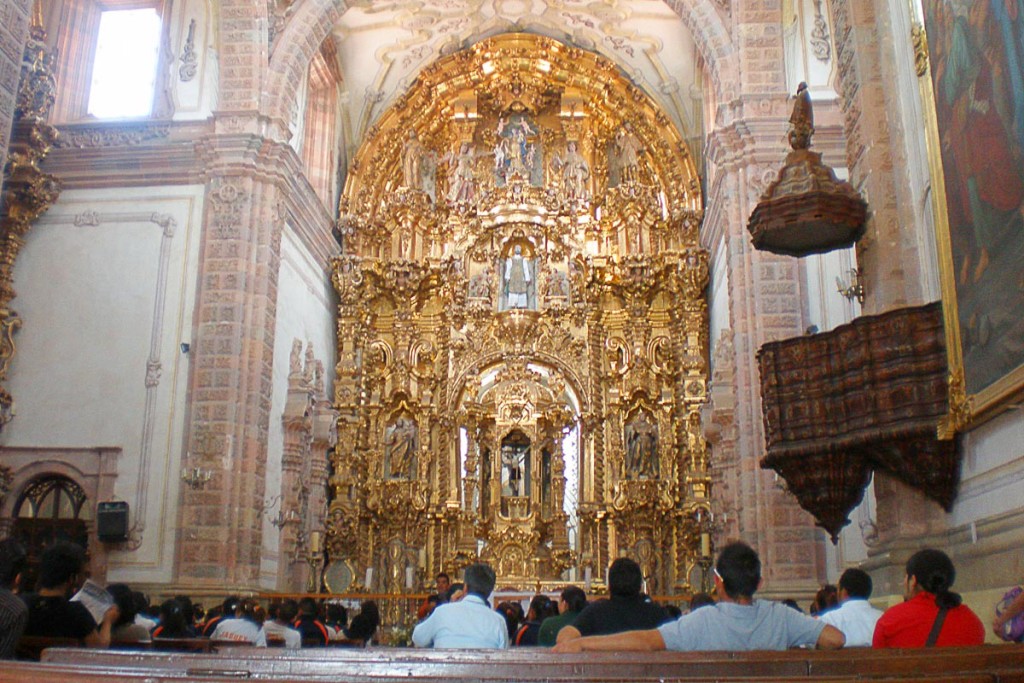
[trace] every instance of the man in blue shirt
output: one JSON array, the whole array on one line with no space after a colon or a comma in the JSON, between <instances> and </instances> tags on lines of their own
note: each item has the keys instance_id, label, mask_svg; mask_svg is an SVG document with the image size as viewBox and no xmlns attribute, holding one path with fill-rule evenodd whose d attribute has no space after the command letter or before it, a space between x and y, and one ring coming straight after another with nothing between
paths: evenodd
<instances>
[{"instance_id":1,"label":"man in blue shirt","mask_svg":"<svg viewBox=\"0 0 1024 683\"><path fill-rule=\"evenodd\" d=\"M485 563L477 563L466 568L464 575L465 593L461 600L457 593L448 604L439 605L427 619L416 626L412 635L413 643L418 647L432 647L440 649L450 649L457 648L476 649L492 648L503 649L508 647L508 632L505 619L491 608L487 601L496 583L495 571Z\"/></svg>"},{"instance_id":2,"label":"man in blue shirt","mask_svg":"<svg viewBox=\"0 0 1024 683\"><path fill-rule=\"evenodd\" d=\"M825 649L841 648L846 640L840 631L820 621L799 613L780 603L754 600L754 594L761 584L761 563L755 551L743 543L731 543L721 553L715 566L715 587L719 603L699 609L674 621L649 630L637 630L611 635L586 637L560 642L554 650L560 652L576 652L596 650L634 650L638 651L671 650L677 651L738 650L780 650L798 646L815 646Z\"/></svg>"}]
</instances>

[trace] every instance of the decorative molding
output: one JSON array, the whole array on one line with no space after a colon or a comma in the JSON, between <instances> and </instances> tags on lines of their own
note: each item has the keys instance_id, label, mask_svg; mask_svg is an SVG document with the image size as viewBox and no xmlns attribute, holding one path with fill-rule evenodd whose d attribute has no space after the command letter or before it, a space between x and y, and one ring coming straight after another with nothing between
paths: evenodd
<instances>
[{"instance_id":1,"label":"decorative molding","mask_svg":"<svg viewBox=\"0 0 1024 683\"><path fill-rule=\"evenodd\" d=\"M911 28L911 37L915 61L915 72L918 77L924 77L928 71L929 65L929 55L926 32L924 26L918 23L914 23Z\"/></svg>"},{"instance_id":2,"label":"decorative molding","mask_svg":"<svg viewBox=\"0 0 1024 683\"><path fill-rule=\"evenodd\" d=\"M814 0L815 6L814 26L811 32L811 36L810 41L813 53L819 61L828 62L831 58L831 44L828 24L822 12L821 4L822 0Z\"/></svg>"},{"instance_id":3,"label":"decorative molding","mask_svg":"<svg viewBox=\"0 0 1024 683\"><path fill-rule=\"evenodd\" d=\"M182 82L187 82L192 80L196 77L198 70L198 58L195 48L195 37L196 21L194 18L190 20L187 36L180 59L182 64L179 68L179 77Z\"/></svg>"},{"instance_id":4,"label":"decorative molding","mask_svg":"<svg viewBox=\"0 0 1024 683\"><path fill-rule=\"evenodd\" d=\"M56 145L57 149L72 148L83 149L128 146L135 146L151 140L168 138L172 126L164 124L144 124L119 125L115 127L102 126L86 127L64 127Z\"/></svg>"}]
</instances>

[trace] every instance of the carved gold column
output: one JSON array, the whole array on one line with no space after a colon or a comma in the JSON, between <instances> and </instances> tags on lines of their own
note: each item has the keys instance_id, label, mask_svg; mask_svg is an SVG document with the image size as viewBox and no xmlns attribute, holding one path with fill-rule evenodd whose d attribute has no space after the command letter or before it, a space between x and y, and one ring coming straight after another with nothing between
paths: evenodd
<instances>
[{"instance_id":1,"label":"carved gold column","mask_svg":"<svg viewBox=\"0 0 1024 683\"><path fill-rule=\"evenodd\" d=\"M0 383L6 380L10 362L15 353L14 334L21 325L21 319L10 306L16 294L13 288L13 271L15 262L31 224L55 203L61 188L57 177L41 172L39 165L49 152L57 138L57 130L45 123L55 100L55 80L52 72L53 57L45 43L46 33L42 25L40 6L37 0L28 42L24 52L9 153L4 173L3 200L0 209ZM14 416L14 399L4 387L0 385L0 431Z\"/></svg>"}]
</instances>

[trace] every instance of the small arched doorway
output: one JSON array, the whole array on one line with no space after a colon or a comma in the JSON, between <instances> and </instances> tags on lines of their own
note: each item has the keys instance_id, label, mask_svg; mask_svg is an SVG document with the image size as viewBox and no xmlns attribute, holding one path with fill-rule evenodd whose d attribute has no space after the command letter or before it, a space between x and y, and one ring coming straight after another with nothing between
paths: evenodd
<instances>
[{"instance_id":1,"label":"small arched doorway","mask_svg":"<svg viewBox=\"0 0 1024 683\"><path fill-rule=\"evenodd\" d=\"M27 590L35 585L41 555L43 550L55 541L63 540L75 543L88 551L88 526L90 507L86 505L87 497L82 487L69 478L59 475L42 475L32 480L21 493L14 506L14 524L13 535L25 548L28 554L28 563L23 584Z\"/></svg>"}]
</instances>

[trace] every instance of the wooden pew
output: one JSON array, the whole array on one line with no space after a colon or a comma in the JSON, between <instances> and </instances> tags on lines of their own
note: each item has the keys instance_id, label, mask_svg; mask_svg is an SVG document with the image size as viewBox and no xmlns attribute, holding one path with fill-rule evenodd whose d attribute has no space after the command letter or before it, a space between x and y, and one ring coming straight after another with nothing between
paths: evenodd
<instances>
[{"instance_id":1,"label":"wooden pew","mask_svg":"<svg viewBox=\"0 0 1024 683\"><path fill-rule=\"evenodd\" d=\"M237 647L221 653L172 655L158 652L122 652L87 650L48 650L44 655L45 662L148 669L154 671L187 671L258 677L285 675L316 679L375 680L382 676L400 676L407 680L543 680L561 678L569 680L742 680L749 679L820 680L824 679L885 680L970 680L1024 683L1024 646L1007 645L957 649L819 652L815 651L678 653L594 653L563 655L540 649L518 649L506 651L443 651L400 649L345 650L339 649L292 650L288 651Z\"/></svg>"}]
</instances>

